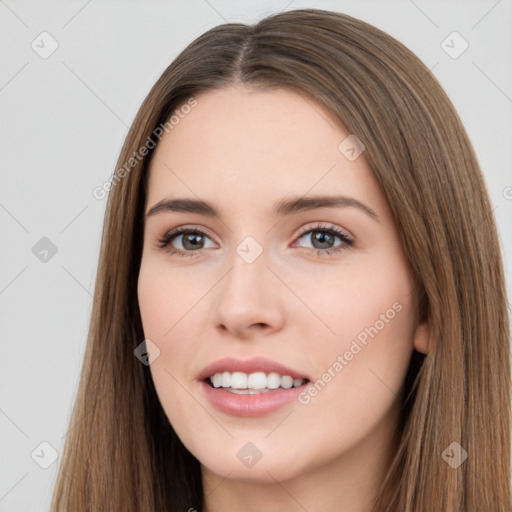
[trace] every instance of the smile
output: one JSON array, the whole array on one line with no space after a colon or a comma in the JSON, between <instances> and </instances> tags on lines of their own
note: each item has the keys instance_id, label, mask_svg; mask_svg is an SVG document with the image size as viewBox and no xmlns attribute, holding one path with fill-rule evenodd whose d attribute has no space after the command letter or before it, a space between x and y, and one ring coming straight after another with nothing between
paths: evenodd
<instances>
[{"instance_id":1,"label":"smile","mask_svg":"<svg viewBox=\"0 0 512 512\"><path fill-rule=\"evenodd\" d=\"M278 389L287 389L299 387L305 383L306 379L299 378L295 379L288 375L284 375L274 372L267 374L263 372L247 373L237 371L233 372L224 371L216 373L209 377L209 381L214 388L222 388L232 393L243 394L256 394L268 392Z\"/></svg>"},{"instance_id":2,"label":"smile","mask_svg":"<svg viewBox=\"0 0 512 512\"><path fill-rule=\"evenodd\" d=\"M269 414L295 402L297 395L304 390L305 386L310 385L311 379L305 374L270 359L258 357L244 360L231 358L224 358L209 365L198 375L198 379L201 391L209 402L220 412L233 416L254 417Z\"/></svg>"}]
</instances>

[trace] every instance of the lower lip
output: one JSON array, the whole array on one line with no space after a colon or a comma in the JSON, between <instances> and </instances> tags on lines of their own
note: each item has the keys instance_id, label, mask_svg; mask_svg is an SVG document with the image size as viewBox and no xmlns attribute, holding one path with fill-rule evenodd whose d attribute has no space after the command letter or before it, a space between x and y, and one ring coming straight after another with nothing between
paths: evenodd
<instances>
[{"instance_id":1,"label":"lower lip","mask_svg":"<svg viewBox=\"0 0 512 512\"><path fill-rule=\"evenodd\" d=\"M227 414L236 416L251 417L261 416L276 411L297 399L297 395L305 388L307 383L295 388L274 390L257 394L240 394L232 393L221 388L213 388L207 383L201 380L200 385L208 400L219 410Z\"/></svg>"}]
</instances>

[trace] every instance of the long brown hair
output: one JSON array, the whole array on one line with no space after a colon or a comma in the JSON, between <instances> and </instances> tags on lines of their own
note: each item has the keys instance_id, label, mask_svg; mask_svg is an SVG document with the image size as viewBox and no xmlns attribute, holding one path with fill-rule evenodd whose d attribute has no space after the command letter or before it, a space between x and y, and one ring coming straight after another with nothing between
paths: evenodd
<instances>
[{"instance_id":1,"label":"long brown hair","mask_svg":"<svg viewBox=\"0 0 512 512\"><path fill-rule=\"evenodd\" d=\"M144 339L137 299L137 283L142 251L147 170L154 147L137 159L133 158L150 139L156 144L159 126L170 128L171 115L199 92L240 83L258 87L292 87L305 92L326 106L366 146L364 153L389 202L417 285L417 294L430 327L430 344L427 356L414 353L406 380L407 394L398 433L398 450L375 503L374 511L445 512L510 512L510 391L509 324L503 270L495 222L477 158L456 111L435 77L412 52L381 30L347 15L309 8L271 15L254 25L226 24L213 28L193 41L166 69L143 102L124 143L113 180L106 209L89 335L81 377L52 503L52 512L97 510L154 511L201 510L204 504L200 465L179 440L160 405L148 368L134 356L134 350ZM456 442L469 454L466 460L456 468L446 462L446 450Z\"/></svg>"}]
</instances>

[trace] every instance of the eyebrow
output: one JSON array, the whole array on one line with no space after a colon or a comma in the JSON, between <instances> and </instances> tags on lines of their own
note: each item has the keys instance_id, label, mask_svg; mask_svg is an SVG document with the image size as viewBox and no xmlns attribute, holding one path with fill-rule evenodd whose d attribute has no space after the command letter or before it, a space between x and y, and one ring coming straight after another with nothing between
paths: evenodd
<instances>
[{"instance_id":1,"label":"eyebrow","mask_svg":"<svg viewBox=\"0 0 512 512\"><path fill-rule=\"evenodd\" d=\"M355 208L365 213L374 220L378 222L378 216L372 209L360 201L353 198L342 195L331 196L321 195L323 196L296 197L288 198L277 201L273 207L273 213L277 216L285 216L304 211L323 208L348 207ZM178 198L174 199L166 198L153 205L145 216L149 217L166 211L195 213L214 218L220 218L220 212L210 203L200 200L188 198Z\"/></svg>"}]
</instances>

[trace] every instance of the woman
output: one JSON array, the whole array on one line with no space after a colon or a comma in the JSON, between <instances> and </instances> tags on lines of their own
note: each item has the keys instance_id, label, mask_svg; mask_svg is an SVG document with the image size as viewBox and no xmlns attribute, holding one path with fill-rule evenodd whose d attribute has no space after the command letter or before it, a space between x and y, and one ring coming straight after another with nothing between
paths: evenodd
<instances>
[{"instance_id":1,"label":"woman","mask_svg":"<svg viewBox=\"0 0 512 512\"><path fill-rule=\"evenodd\" d=\"M484 182L472 146L449 99L428 69L405 47L380 30L343 14L311 9L274 14L253 26L229 23L210 30L190 44L165 71L142 104L123 146L108 200L88 344L81 381L51 510L202 511L256 510L447 511L510 511L510 385L508 313L498 239Z\"/></svg>"}]
</instances>

